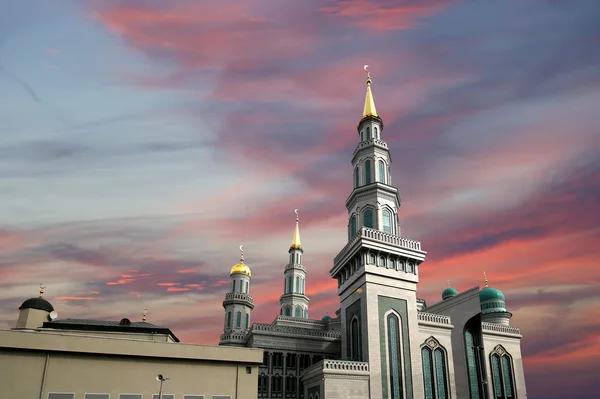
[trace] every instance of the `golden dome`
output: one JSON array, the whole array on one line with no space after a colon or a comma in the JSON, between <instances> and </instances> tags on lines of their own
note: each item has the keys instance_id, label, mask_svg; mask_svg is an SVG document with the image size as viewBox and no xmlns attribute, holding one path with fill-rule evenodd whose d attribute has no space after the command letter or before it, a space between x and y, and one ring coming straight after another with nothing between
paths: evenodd
<instances>
[{"instance_id":1,"label":"golden dome","mask_svg":"<svg viewBox=\"0 0 600 399\"><path fill-rule=\"evenodd\" d=\"M235 265L231 268L230 275L237 274L243 274L247 275L251 278L251 271L248 265L244 264L242 260L241 262Z\"/></svg>"}]
</instances>

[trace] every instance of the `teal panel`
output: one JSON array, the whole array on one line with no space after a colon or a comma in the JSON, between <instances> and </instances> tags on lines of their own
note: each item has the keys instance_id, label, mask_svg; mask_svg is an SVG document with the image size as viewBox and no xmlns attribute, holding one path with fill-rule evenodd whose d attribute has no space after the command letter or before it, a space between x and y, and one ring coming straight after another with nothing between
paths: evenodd
<instances>
[{"instance_id":1,"label":"teal panel","mask_svg":"<svg viewBox=\"0 0 600 399\"><path fill-rule=\"evenodd\" d=\"M435 367L436 382L437 394L437 399L447 399L448 395L447 389L446 372L446 358L445 353L439 348L434 351Z\"/></svg>"},{"instance_id":2,"label":"teal panel","mask_svg":"<svg viewBox=\"0 0 600 399\"><path fill-rule=\"evenodd\" d=\"M500 372L500 361L498 355L494 354L491 358L491 362L492 376L494 392L496 398L503 398L502 391L502 386Z\"/></svg>"},{"instance_id":3,"label":"teal panel","mask_svg":"<svg viewBox=\"0 0 600 399\"><path fill-rule=\"evenodd\" d=\"M421 351L422 355L423 373L424 385L425 399L434 399L433 378L431 370L432 370L431 363L431 351L427 347L423 347Z\"/></svg>"},{"instance_id":4,"label":"teal panel","mask_svg":"<svg viewBox=\"0 0 600 399\"><path fill-rule=\"evenodd\" d=\"M504 355L501 359L503 373L504 381L505 392L507 397L510 398L514 396L513 392L512 375L512 368L508 356Z\"/></svg>"},{"instance_id":5,"label":"teal panel","mask_svg":"<svg viewBox=\"0 0 600 399\"><path fill-rule=\"evenodd\" d=\"M379 321L381 365L382 385L382 393L384 399L389 399L388 384L389 374L387 368L387 361L388 353L387 348L385 324L385 315L388 311L393 310L400 316L401 329L402 333L400 338L404 349L401 355L404 362L404 383L406 395L406 399L413 399L412 365L410 357L410 344L409 335L407 301L402 299L383 296L378 296L378 311Z\"/></svg>"},{"instance_id":6,"label":"teal panel","mask_svg":"<svg viewBox=\"0 0 600 399\"><path fill-rule=\"evenodd\" d=\"M400 364L401 360L399 336L400 335L399 326L399 320L397 316L393 314L388 316L388 344L389 348L390 364L391 384L390 384L392 391L390 396L394 399L400 399L403 397L400 370Z\"/></svg>"},{"instance_id":7,"label":"teal panel","mask_svg":"<svg viewBox=\"0 0 600 399\"><path fill-rule=\"evenodd\" d=\"M474 347L474 338L472 333L468 329L465 333L465 345L467 353L467 362L469 381L471 397L473 399L479 399L480 397L479 389L477 368Z\"/></svg>"},{"instance_id":8,"label":"teal panel","mask_svg":"<svg viewBox=\"0 0 600 399\"><path fill-rule=\"evenodd\" d=\"M351 360L362 361L362 353L360 349L361 345L360 328L360 323L362 323L361 314L361 299L359 298L349 306L346 309L346 354L349 359L352 355L352 333L351 329L352 325L352 319L356 316L358 320L358 330L359 334L358 339L358 345L359 349L357 357L352 358Z\"/></svg>"}]
</instances>

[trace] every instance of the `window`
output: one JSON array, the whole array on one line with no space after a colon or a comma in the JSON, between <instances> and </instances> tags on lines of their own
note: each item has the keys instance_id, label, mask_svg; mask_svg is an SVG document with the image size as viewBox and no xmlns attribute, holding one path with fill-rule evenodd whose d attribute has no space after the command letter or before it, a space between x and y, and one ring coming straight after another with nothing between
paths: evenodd
<instances>
[{"instance_id":1,"label":"window","mask_svg":"<svg viewBox=\"0 0 600 399\"><path fill-rule=\"evenodd\" d=\"M351 343L350 354L351 360L357 361L361 361L360 348L360 330L359 325L358 318L354 317L351 322L350 333L351 337L350 341Z\"/></svg>"},{"instance_id":2,"label":"window","mask_svg":"<svg viewBox=\"0 0 600 399\"><path fill-rule=\"evenodd\" d=\"M74 393L48 393L48 399L74 399Z\"/></svg>"},{"instance_id":3,"label":"window","mask_svg":"<svg viewBox=\"0 0 600 399\"><path fill-rule=\"evenodd\" d=\"M204 399L204 396L202 395L184 395L183 398L186 399Z\"/></svg>"},{"instance_id":4,"label":"window","mask_svg":"<svg viewBox=\"0 0 600 399\"><path fill-rule=\"evenodd\" d=\"M364 141L364 133L362 130L360 134L361 140L361 142Z\"/></svg>"},{"instance_id":5,"label":"window","mask_svg":"<svg viewBox=\"0 0 600 399\"><path fill-rule=\"evenodd\" d=\"M249 291L249 282L246 282L246 288L245 293L247 294Z\"/></svg>"},{"instance_id":6,"label":"window","mask_svg":"<svg viewBox=\"0 0 600 399\"><path fill-rule=\"evenodd\" d=\"M249 313L246 314L245 323L245 328L248 329L249 327Z\"/></svg>"},{"instance_id":7,"label":"window","mask_svg":"<svg viewBox=\"0 0 600 399\"><path fill-rule=\"evenodd\" d=\"M239 292L241 293L245 292L243 290L243 281L241 280L239 280Z\"/></svg>"},{"instance_id":8,"label":"window","mask_svg":"<svg viewBox=\"0 0 600 399\"><path fill-rule=\"evenodd\" d=\"M367 185L371 183L372 182L371 177L371 160L366 160L365 163L365 184Z\"/></svg>"},{"instance_id":9,"label":"window","mask_svg":"<svg viewBox=\"0 0 600 399\"><path fill-rule=\"evenodd\" d=\"M142 399L144 395L140 394L119 394L119 399ZM53 398L48 398L51 399Z\"/></svg>"},{"instance_id":10,"label":"window","mask_svg":"<svg viewBox=\"0 0 600 399\"><path fill-rule=\"evenodd\" d=\"M371 138L370 133L370 127L367 127L366 129L366 133L367 139L370 139Z\"/></svg>"},{"instance_id":11,"label":"window","mask_svg":"<svg viewBox=\"0 0 600 399\"><path fill-rule=\"evenodd\" d=\"M308 318L308 311L306 307L304 310L304 318Z\"/></svg>"},{"instance_id":12,"label":"window","mask_svg":"<svg viewBox=\"0 0 600 399\"><path fill-rule=\"evenodd\" d=\"M392 269L396 269L396 262L394 258L392 258L389 260L390 264L390 268Z\"/></svg>"},{"instance_id":13,"label":"window","mask_svg":"<svg viewBox=\"0 0 600 399\"><path fill-rule=\"evenodd\" d=\"M467 353L467 368L471 399L477 399L481 398L479 386L479 375L476 357L474 336L470 330L465 330L465 345Z\"/></svg>"},{"instance_id":14,"label":"window","mask_svg":"<svg viewBox=\"0 0 600 399\"><path fill-rule=\"evenodd\" d=\"M231 396L227 395L214 395L213 394L212 399L231 399Z\"/></svg>"},{"instance_id":15,"label":"window","mask_svg":"<svg viewBox=\"0 0 600 399\"><path fill-rule=\"evenodd\" d=\"M387 209L383 209L382 214L382 223L383 231L387 233L392 233L392 215L391 211Z\"/></svg>"},{"instance_id":16,"label":"window","mask_svg":"<svg viewBox=\"0 0 600 399\"><path fill-rule=\"evenodd\" d=\"M291 316L291 310L290 306L286 306L285 309L285 316Z\"/></svg>"},{"instance_id":17,"label":"window","mask_svg":"<svg viewBox=\"0 0 600 399\"><path fill-rule=\"evenodd\" d=\"M302 281L302 294L305 294L305 280L304 278L300 281Z\"/></svg>"},{"instance_id":18,"label":"window","mask_svg":"<svg viewBox=\"0 0 600 399\"><path fill-rule=\"evenodd\" d=\"M236 328L241 328L241 313L239 310L236 315Z\"/></svg>"},{"instance_id":19,"label":"window","mask_svg":"<svg viewBox=\"0 0 600 399\"><path fill-rule=\"evenodd\" d=\"M300 308L299 306L295 308L295 317L300 318L302 317L302 311L301 306Z\"/></svg>"},{"instance_id":20,"label":"window","mask_svg":"<svg viewBox=\"0 0 600 399\"><path fill-rule=\"evenodd\" d=\"M515 399L514 378L512 361L510 356L502 346L497 346L490 358L491 362L492 378L494 396L493 397L497 399Z\"/></svg>"},{"instance_id":21,"label":"window","mask_svg":"<svg viewBox=\"0 0 600 399\"><path fill-rule=\"evenodd\" d=\"M388 355L390 360L389 363L388 375L390 380L390 389L391 387L390 397L396 399L404 398L404 393L401 369L402 367L401 358L402 354L401 343L401 334L400 319L396 314L392 313L387 316L388 343L387 344Z\"/></svg>"},{"instance_id":22,"label":"window","mask_svg":"<svg viewBox=\"0 0 600 399\"><path fill-rule=\"evenodd\" d=\"M258 397L267 397L268 395L268 376L263 373L258 377Z\"/></svg>"},{"instance_id":23,"label":"window","mask_svg":"<svg viewBox=\"0 0 600 399\"><path fill-rule=\"evenodd\" d=\"M363 223L364 227L371 228L373 228L373 210L371 209L367 209L364 211L363 218Z\"/></svg>"},{"instance_id":24,"label":"window","mask_svg":"<svg viewBox=\"0 0 600 399\"><path fill-rule=\"evenodd\" d=\"M448 386L446 368L446 353L435 339L431 336L421 350L425 396L425 399L448 399Z\"/></svg>"},{"instance_id":25,"label":"window","mask_svg":"<svg viewBox=\"0 0 600 399\"><path fill-rule=\"evenodd\" d=\"M296 293L300 293L300 280L299 276L296 276L295 287L295 291Z\"/></svg>"},{"instance_id":26,"label":"window","mask_svg":"<svg viewBox=\"0 0 600 399\"><path fill-rule=\"evenodd\" d=\"M287 281L288 282L287 293L292 293L293 291L293 278L292 276L288 276Z\"/></svg>"},{"instance_id":27,"label":"window","mask_svg":"<svg viewBox=\"0 0 600 399\"><path fill-rule=\"evenodd\" d=\"M377 127L374 127L374 134L375 138L379 139L377 138L379 138L378 129Z\"/></svg>"},{"instance_id":28,"label":"window","mask_svg":"<svg viewBox=\"0 0 600 399\"><path fill-rule=\"evenodd\" d=\"M295 397L296 391L297 380L296 377L291 374L286 377L286 386L285 390L286 392L286 397Z\"/></svg>"},{"instance_id":29,"label":"window","mask_svg":"<svg viewBox=\"0 0 600 399\"><path fill-rule=\"evenodd\" d=\"M231 328L232 317L232 313L231 312L227 312L227 328Z\"/></svg>"},{"instance_id":30,"label":"window","mask_svg":"<svg viewBox=\"0 0 600 399\"><path fill-rule=\"evenodd\" d=\"M232 292L234 292L235 294L236 290L236 282L234 279L232 282Z\"/></svg>"},{"instance_id":31,"label":"window","mask_svg":"<svg viewBox=\"0 0 600 399\"><path fill-rule=\"evenodd\" d=\"M386 265L386 261L384 257L382 256L379 257L379 262L378 266L385 267Z\"/></svg>"},{"instance_id":32,"label":"window","mask_svg":"<svg viewBox=\"0 0 600 399\"><path fill-rule=\"evenodd\" d=\"M358 188L360 184L359 183L359 169L357 166L354 171L354 187L357 188Z\"/></svg>"},{"instance_id":33,"label":"window","mask_svg":"<svg viewBox=\"0 0 600 399\"><path fill-rule=\"evenodd\" d=\"M110 398L110 394L106 393L107 394L91 393L86 393L84 397L84 399L108 399Z\"/></svg>"},{"instance_id":34,"label":"window","mask_svg":"<svg viewBox=\"0 0 600 399\"><path fill-rule=\"evenodd\" d=\"M271 382L272 382L271 391L273 397L281 397L283 392L283 376L281 376L277 374L274 374L276 375L272 377Z\"/></svg>"},{"instance_id":35,"label":"window","mask_svg":"<svg viewBox=\"0 0 600 399\"><path fill-rule=\"evenodd\" d=\"M378 181L382 183L385 183L386 179L385 178L385 163L381 160L379 160L378 163L379 166Z\"/></svg>"},{"instance_id":36,"label":"window","mask_svg":"<svg viewBox=\"0 0 600 399\"><path fill-rule=\"evenodd\" d=\"M302 255L300 254L298 254L298 263L301 264L302 264Z\"/></svg>"},{"instance_id":37,"label":"window","mask_svg":"<svg viewBox=\"0 0 600 399\"><path fill-rule=\"evenodd\" d=\"M356 215L352 215L351 217L350 224L350 238L351 238L356 234L357 230L356 219Z\"/></svg>"},{"instance_id":38,"label":"window","mask_svg":"<svg viewBox=\"0 0 600 399\"><path fill-rule=\"evenodd\" d=\"M173 394L167 394L163 393L162 395L162 399L175 399L175 395ZM152 399L159 399L159 394L153 394L152 397Z\"/></svg>"},{"instance_id":39,"label":"window","mask_svg":"<svg viewBox=\"0 0 600 399\"><path fill-rule=\"evenodd\" d=\"M373 254L369 254L369 264L375 264L375 255Z\"/></svg>"}]
</instances>

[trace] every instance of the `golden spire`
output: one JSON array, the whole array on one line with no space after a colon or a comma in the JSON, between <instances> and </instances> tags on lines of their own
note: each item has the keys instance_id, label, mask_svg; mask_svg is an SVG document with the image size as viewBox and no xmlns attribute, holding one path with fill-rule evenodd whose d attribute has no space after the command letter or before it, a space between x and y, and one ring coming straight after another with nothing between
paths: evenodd
<instances>
[{"instance_id":1,"label":"golden spire","mask_svg":"<svg viewBox=\"0 0 600 399\"><path fill-rule=\"evenodd\" d=\"M364 65L364 69L367 73L367 78L366 82L367 88L364 108L363 115L362 119L370 116L378 117L371 89L371 81L370 74L368 70L369 65Z\"/></svg>"},{"instance_id":2,"label":"golden spire","mask_svg":"<svg viewBox=\"0 0 600 399\"><path fill-rule=\"evenodd\" d=\"M251 271L249 267L244 263L244 258L243 245L240 245L239 248L241 253L240 258L240 263L237 264L232 267L230 271L230 275L237 274L245 274L251 277Z\"/></svg>"},{"instance_id":3,"label":"golden spire","mask_svg":"<svg viewBox=\"0 0 600 399\"><path fill-rule=\"evenodd\" d=\"M295 209L296 217L296 224L294 232L292 241L291 248L300 249L302 249L299 230L299 224L298 209Z\"/></svg>"},{"instance_id":4,"label":"golden spire","mask_svg":"<svg viewBox=\"0 0 600 399\"><path fill-rule=\"evenodd\" d=\"M147 309L145 308L144 307L143 312L142 321L145 322L147 318Z\"/></svg>"},{"instance_id":5,"label":"golden spire","mask_svg":"<svg viewBox=\"0 0 600 399\"><path fill-rule=\"evenodd\" d=\"M488 282L487 276L485 271L484 273L484 279L485 287L489 287Z\"/></svg>"},{"instance_id":6,"label":"golden spire","mask_svg":"<svg viewBox=\"0 0 600 399\"><path fill-rule=\"evenodd\" d=\"M44 289L47 287L42 283L40 283L39 286L39 296L42 297L44 292Z\"/></svg>"}]
</instances>

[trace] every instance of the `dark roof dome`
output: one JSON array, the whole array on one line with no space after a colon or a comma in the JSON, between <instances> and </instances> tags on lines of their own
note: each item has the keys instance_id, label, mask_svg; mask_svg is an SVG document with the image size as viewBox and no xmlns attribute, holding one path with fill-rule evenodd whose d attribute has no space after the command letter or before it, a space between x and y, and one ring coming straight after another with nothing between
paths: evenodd
<instances>
[{"instance_id":1,"label":"dark roof dome","mask_svg":"<svg viewBox=\"0 0 600 399\"><path fill-rule=\"evenodd\" d=\"M19 308L19 310L24 309L36 309L45 311L50 312L55 311L51 303L39 296L39 297L32 298L25 300Z\"/></svg>"}]
</instances>

